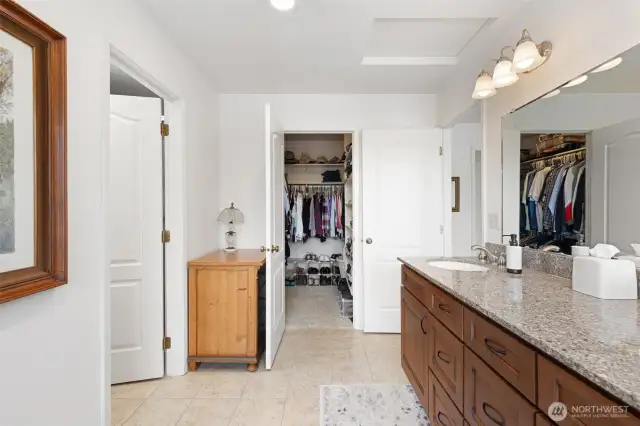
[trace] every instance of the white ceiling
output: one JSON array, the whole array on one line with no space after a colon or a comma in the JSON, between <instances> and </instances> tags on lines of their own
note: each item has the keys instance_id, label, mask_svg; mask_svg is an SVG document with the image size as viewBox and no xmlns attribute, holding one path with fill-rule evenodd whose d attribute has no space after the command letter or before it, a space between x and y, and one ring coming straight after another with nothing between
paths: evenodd
<instances>
[{"instance_id":1,"label":"white ceiling","mask_svg":"<svg viewBox=\"0 0 640 426\"><path fill-rule=\"evenodd\" d=\"M110 94L115 95L135 96L142 97L149 97L158 98L160 97L140 83L124 71L112 64L110 66Z\"/></svg>"},{"instance_id":2,"label":"white ceiling","mask_svg":"<svg viewBox=\"0 0 640 426\"><path fill-rule=\"evenodd\" d=\"M271 7L268 0L142 0L165 30L175 38L176 42L212 80L215 87L222 93L436 93L456 65L456 58L473 38L490 27L494 19L507 15L528 0L296 0L296 7L292 11L280 12ZM382 62L395 62L401 65L361 65L364 57L383 58ZM405 65L412 63L435 63L455 65Z\"/></svg>"}]
</instances>

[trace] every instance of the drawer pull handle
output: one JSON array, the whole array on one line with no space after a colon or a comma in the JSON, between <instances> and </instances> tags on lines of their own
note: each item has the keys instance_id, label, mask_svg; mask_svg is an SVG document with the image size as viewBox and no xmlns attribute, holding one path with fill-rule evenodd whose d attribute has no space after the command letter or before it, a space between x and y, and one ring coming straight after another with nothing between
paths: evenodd
<instances>
[{"instance_id":1,"label":"drawer pull handle","mask_svg":"<svg viewBox=\"0 0 640 426\"><path fill-rule=\"evenodd\" d=\"M444 312L448 314L451 314L451 310L449 306L445 304L439 303L438 308Z\"/></svg>"},{"instance_id":2,"label":"drawer pull handle","mask_svg":"<svg viewBox=\"0 0 640 426\"><path fill-rule=\"evenodd\" d=\"M444 356L442 355L447 355L442 352L443 351L437 351L437 355L441 360L447 364L450 364L451 362L451 358L448 356Z\"/></svg>"},{"instance_id":3,"label":"drawer pull handle","mask_svg":"<svg viewBox=\"0 0 640 426\"><path fill-rule=\"evenodd\" d=\"M489 339L485 338L484 341L487 348L492 352L496 354L501 356L505 356L507 353L506 349L499 348L497 344Z\"/></svg>"},{"instance_id":4,"label":"drawer pull handle","mask_svg":"<svg viewBox=\"0 0 640 426\"><path fill-rule=\"evenodd\" d=\"M427 333L423 327L423 321L425 320L426 316L425 314L421 319L420 322L420 326L423 333L424 334L426 335Z\"/></svg>"},{"instance_id":5,"label":"drawer pull handle","mask_svg":"<svg viewBox=\"0 0 640 426\"><path fill-rule=\"evenodd\" d=\"M489 404L485 402L484 401L482 406L485 414L488 418L496 424L500 426L504 426L505 425L505 421L502 415L493 407ZM494 415L490 414L489 415L488 409L497 415L499 418L494 417Z\"/></svg>"},{"instance_id":6,"label":"drawer pull handle","mask_svg":"<svg viewBox=\"0 0 640 426\"><path fill-rule=\"evenodd\" d=\"M439 411L437 415L438 422L443 426L449 426L449 420L447 416L443 413ZM442 420L445 419L447 420Z\"/></svg>"}]
</instances>

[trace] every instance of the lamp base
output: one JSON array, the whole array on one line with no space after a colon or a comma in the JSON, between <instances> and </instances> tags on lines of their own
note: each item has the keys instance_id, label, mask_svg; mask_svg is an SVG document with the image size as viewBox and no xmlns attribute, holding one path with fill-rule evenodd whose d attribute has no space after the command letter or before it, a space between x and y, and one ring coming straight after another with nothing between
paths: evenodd
<instances>
[{"instance_id":1,"label":"lamp base","mask_svg":"<svg viewBox=\"0 0 640 426\"><path fill-rule=\"evenodd\" d=\"M225 252L230 253L236 252L238 250L234 247L228 247L224 249Z\"/></svg>"}]
</instances>

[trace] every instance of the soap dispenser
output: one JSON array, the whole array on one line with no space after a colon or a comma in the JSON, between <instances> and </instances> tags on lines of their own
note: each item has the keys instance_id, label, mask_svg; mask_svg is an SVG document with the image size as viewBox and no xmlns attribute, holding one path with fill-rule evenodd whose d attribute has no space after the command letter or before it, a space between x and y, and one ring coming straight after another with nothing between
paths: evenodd
<instances>
[{"instance_id":1,"label":"soap dispenser","mask_svg":"<svg viewBox=\"0 0 640 426\"><path fill-rule=\"evenodd\" d=\"M507 267L507 272L513 274L522 274L522 253L523 251L519 244L517 234L504 235L510 237L509 246L506 247Z\"/></svg>"}]
</instances>

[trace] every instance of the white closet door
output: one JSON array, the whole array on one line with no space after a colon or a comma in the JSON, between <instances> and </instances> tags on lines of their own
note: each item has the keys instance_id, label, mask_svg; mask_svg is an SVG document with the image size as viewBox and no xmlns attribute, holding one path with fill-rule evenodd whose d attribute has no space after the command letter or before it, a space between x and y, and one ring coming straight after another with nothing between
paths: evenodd
<instances>
[{"instance_id":1,"label":"white closet door","mask_svg":"<svg viewBox=\"0 0 640 426\"><path fill-rule=\"evenodd\" d=\"M164 373L164 357L162 342L164 334L163 313L163 258L161 237L162 227L162 145L160 132L161 100L154 98L143 98L124 96L110 96L110 181L108 189L108 224L110 239L111 344L112 384L162 377Z\"/></svg>"},{"instance_id":2,"label":"white closet door","mask_svg":"<svg viewBox=\"0 0 640 426\"><path fill-rule=\"evenodd\" d=\"M630 243L640 242L640 228L637 223L638 211L640 211L640 199L637 195L636 185L640 180L640 169L637 162L640 157L640 118L594 131L587 149L588 163L586 172L588 178L585 210L587 211L587 242L592 246L598 243L612 244L624 251L631 251Z\"/></svg>"},{"instance_id":3,"label":"white closet door","mask_svg":"<svg viewBox=\"0 0 640 426\"><path fill-rule=\"evenodd\" d=\"M401 333L401 265L397 257L426 256L442 256L444 252L444 237L441 230L443 223L443 157L439 155L442 142L442 131L438 129L417 130L364 131L361 144L362 148L363 227L364 315L364 332Z\"/></svg>"},{"instance_id":4,"label":"white closet door","mask_svg":"<svg viewBox=\"0 0 640 426\"><path fill-rule=\"evenodd\" d=\"M279 126L272 116L271 107L267 103L265 111L266 189L266 247L267 253L266 272L266 367L269 371L272 367L285 330L285 283L284 276L285 258L284 223L284 136Z\"/></svg>"}]
</instances>

